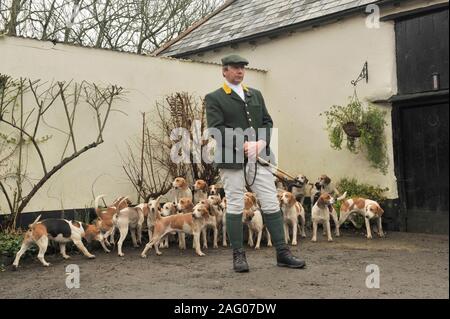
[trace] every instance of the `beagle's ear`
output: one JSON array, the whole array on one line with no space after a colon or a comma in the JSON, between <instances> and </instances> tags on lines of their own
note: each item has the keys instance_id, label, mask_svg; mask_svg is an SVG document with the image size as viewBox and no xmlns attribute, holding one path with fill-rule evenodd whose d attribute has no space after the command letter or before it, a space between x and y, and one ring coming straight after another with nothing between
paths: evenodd
<instances>
[{"instance_id":1,"label":"beagle's ear","mask_svg":"<svg viewBox=\"0 0 450 319\"><path fill-rule=\"evenodd\" d=\"M309 180L305 177L305 184L308 184Z\"/></svg>"},{"instance_id":2,"label":"beagle's ear","mask_svg":"<svg viewBox=\"0 0 450 319\"><path fill-rule=\"evenodd\" d=\"M325 178L325 182L326 184L330 184L331 183L331 179L327 176Z\"/></svg>"},{"instance_id":3,"label":"beagle's ear","mask_svg":"<svg viewBox=\"0 0 450 319\"><path fill-rule=\"evenodd\" d=\"M384 211L378 203L377 208L377 209L380 215L381 215L385 212Z\"/></svg>"},{"instance_id":4,"label":"beagle's ear","mask_svg":"<svg viewBox=\"0 0 450 319\"><path fill-rule=\"evenodd\" d=\"M158 209L160 206L160 201L162 197L162 195L160 195L156 200L156 205Z\"/></svg>"},{"instance_id":5,"label":"beagle's ear","mask_svg":"<svg viewBox=\"0 0 450 319\"><path fill-rule=\"evenodd\" d=\"M295 205L296 201L295 196L291 193L290 192L289 199L289 204L291 205Z\"/></svg>"}]
</instances>

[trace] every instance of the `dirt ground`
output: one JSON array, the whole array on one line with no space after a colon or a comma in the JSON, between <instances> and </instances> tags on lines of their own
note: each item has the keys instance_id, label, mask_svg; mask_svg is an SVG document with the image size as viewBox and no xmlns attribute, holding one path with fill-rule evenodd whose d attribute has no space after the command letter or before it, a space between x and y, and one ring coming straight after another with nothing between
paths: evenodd
<instances>
[{"instance_id":1,"label":"dirt ground","mask_svg":"<svg viewBox=\"0 0 450 319\"><path fill-rule=\"evenodd\" d=\"M65 261L58 255L48 255L46 260L53 264L49 268L42 267L36 258L24 260L17 272L8 270L0 273L0 298L194 298L295 298L449 298L449 237L445 236L390 232L385 239L376 238L371 241L366 240L361 234L347 232L330 244L323 237L319 237L319 242L315 244L307 240L300 240L299 246L291 249L306 260L308 268L300 270L275 267L274 249L265 247L258 251L247 248L247 256L251 269L250 273L236 274L231 269L231 249L223 248L205 250L207 257L197 257L192 249L183 252L174 246L157 257L153 250L146 260L139 256L141 250L125 246L125 257L119 257L114 253L106 254L99 250L94 251L98 258L90 260L72 251L70 260ZM80 268L80 288L68 289L65 284L66 280L65 266L76 263ZM380 289L367 289L366 284L366 267L370 264L376 264L380 271Z\"/></svg>"}]
</instances>

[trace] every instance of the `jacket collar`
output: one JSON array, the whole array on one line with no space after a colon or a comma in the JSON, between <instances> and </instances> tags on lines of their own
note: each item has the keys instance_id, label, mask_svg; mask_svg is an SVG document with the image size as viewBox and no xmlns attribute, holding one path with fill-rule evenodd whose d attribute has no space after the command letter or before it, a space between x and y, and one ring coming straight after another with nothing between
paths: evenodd
<instances>
[{"instance_id":1,"label":"jacket collar","mask_svg":"<svg viewBox=\"0 0 450 319\"><path fill-rule=\"evenodd\" d=\"M226 84L228 83L224 83L223 86L223 90L224 90L226 94L230 95L232 93L232 89ZM246 86L242 84L242 86L245 92L248 93L250 92L247 86Z\"/></svg>"},{"instance_id":2,"label":"jacket collar","mask_svg":"<svg viewBox=\"0 0 450 319\"><path fill-rule=\"evenodd\" d=\"M226 94L239 100L242 101L242 99L226 84L228 83L224 83L222 88ZM250 97L252 95L248 87L242 84L242 86L244 90L246 97Z\"/></svg>"}]
</instances>

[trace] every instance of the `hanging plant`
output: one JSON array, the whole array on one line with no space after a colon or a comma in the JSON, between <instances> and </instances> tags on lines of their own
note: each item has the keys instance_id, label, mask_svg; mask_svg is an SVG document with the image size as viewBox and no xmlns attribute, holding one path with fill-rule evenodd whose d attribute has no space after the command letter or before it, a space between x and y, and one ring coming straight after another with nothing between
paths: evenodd
<instances>
[{"instance_id":1,"label":"hanging plant","mask_svg":"<svg viewBox=\"0 0 450 319\"><path fill-rule=\"evenodd\" d=\"M383 174L387 173L388 162L386 140L384 130L387 123L385 119L386 112L372 106L365 108L358 98L355 90L354 94L347 105L342 106L338 105L334 105L327 111L319 115L326 116L327 128L332 149L341 150L345 138L346 146L349 151L356 154L364 150L368 159L373 167L379 169Z\"/></svg>"}]
</instances>

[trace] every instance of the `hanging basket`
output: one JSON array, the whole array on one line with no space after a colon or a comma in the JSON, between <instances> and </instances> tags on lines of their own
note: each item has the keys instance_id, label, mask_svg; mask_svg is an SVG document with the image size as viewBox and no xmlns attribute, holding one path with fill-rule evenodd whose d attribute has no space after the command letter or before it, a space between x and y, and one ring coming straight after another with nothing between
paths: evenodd
<instances>
[{"instance_id":1,"label":"hanging basket","mask_svg":"<svg viewBox=\"0 0 450 319\"><path fill-rule=\"evenodd\" d=\"M361 133L356 123L352 122L348 122L343 125L343 129L344 131L349 137L358 138L361 136Z\"/></svg>"}]
</instances>

